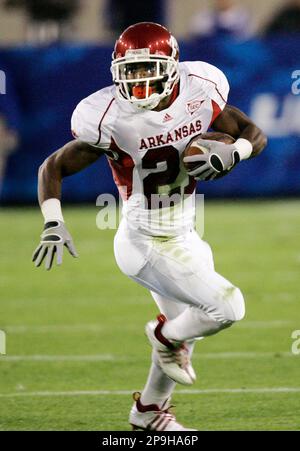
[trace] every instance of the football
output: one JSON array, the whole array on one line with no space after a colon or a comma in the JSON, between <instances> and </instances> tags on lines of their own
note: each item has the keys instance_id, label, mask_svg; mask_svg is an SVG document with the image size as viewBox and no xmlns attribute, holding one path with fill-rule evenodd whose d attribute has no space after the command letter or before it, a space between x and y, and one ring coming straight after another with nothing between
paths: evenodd
<instances>
[{"instance_id":1,"label":"football","mask_svg":"<svg viewBox=\"0 0 300 451\"><path fill-rule=\"evenodd\" d=\"M226 144L231 144L235 142L235 139L231 135L219 132L207 132L199 135L190 142L183 153L183 158L188 156L192 156L198 154L202 154L208 152L207 148L202 147L197 143L199 139L211 140L218 141L222 142ZM191 162L187 163L183 163L187 171L192 171L190 170L196 169L199 163L195 162ZM217 175L214 180L222 177L228 174L231 170L226 170Z\"/></svg>"}]
</instances>

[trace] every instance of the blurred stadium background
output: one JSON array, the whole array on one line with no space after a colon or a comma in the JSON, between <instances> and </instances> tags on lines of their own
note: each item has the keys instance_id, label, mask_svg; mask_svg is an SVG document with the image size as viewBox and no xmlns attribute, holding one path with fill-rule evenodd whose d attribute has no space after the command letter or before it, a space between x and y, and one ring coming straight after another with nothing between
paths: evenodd
<instances>
[{"instance_id":1,"label":"blurred stadium background","mask_svg":"<svg viewBox=\"0 0 300 451\"><path fill-rule=\"evenodd\" d=\"M300 161L299 157L300 135L300 1L244 0L240 2L187 0L149 1L138 9L135 1L120 2L116 0L54 1L2 1L0 5L0 91L0 231L1 235L0 280L0 326L7 334L7 357L0 357L0 400L1 404L0 429L79 429L124 430L131 401L128 393L144 382L150 352L143 337L143 324L157 312L147 292L120 274L114 262L111 231L100 232L95 226L96 198L102 192L117 193L105 159L64 182L63 203L78 205L65 209L67 220L81 256L77 262L66 257L63 266L50 273L34 270L30 263L30 255L38 240L42 222L37 204L36 191L38 167L49 154L71 139L70 120L73 109L83 97L111 83L109 67L114 39L124 24L144 20L156 20L168 26L180 42L181 60L204 60L218 66L227 74L231 87L229 102L245 111L265 132L269 139L268 148L260 157L242 164L229 177L199 186L207 200L205 238L212 244L218 270L242 288L247 298L248 312L245 322L197 347L196 366L199 373L198 395L176 394L182 408L180 419L197 428L206 429L299 429L299 357L290 354L292 330L300 329L299 294ZM213 16L217 25L204 29ZM243 16L245 22L242 31L238 26ZM219 12L211 10L218 3Z\"/></svg>"}]
</instances>

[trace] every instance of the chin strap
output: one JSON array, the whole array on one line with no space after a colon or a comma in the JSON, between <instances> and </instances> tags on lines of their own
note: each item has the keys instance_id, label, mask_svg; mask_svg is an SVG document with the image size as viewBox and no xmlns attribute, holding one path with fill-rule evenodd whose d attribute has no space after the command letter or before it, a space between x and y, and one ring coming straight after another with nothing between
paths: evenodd
<instances>
[{"instance_id":1,"label":"chin strap","mask_svg":"<svg viewBox=\"0 0 300 451\"><path fill-rule=\"evenodd\" d=\"M150 110L154 109L158 105L161 100L161 99L159 95L160 94L154 93L149 98L139 102L132 102L132 106L133 105L139 110ZM135 99L137 98L133 97L134 100L137 100Z\"/></svg>"},{"instance_id":2,"label":"chin strap","mask_svg":"<svg viewBox=\"0 0 300 451\"><path fill-rule=\"evenodd\" d=\"M149 90L149 97L143 103L141 97L145 97L146 93L146 87L141 86L137 86L133 88L133 100L140 100L140 102L132 102L132 104L136 106L137 109L142 110L148 109L150 110L155 108L159 104L162 99L159 94L151 92L153 91L150 85ZM177 97L179 92L179 81L174 86L172 90L168 104L169 107L174 101Z\"/></svg>"}]
</instances>

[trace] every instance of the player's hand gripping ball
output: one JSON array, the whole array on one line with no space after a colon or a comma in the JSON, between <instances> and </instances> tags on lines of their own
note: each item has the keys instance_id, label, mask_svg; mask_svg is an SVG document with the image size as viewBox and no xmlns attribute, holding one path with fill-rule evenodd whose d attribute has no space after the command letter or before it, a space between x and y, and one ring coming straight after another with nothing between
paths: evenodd
<instances>
[{"instance_id":1,"label":"player's hand gripping ball","mask_svg":"<svg viewBox=\"0 0 300 451\"><path fill-rule=\"evenodd\" d=\"M220 178L228 174L232 169L240 160L238 153L235 150L234 145L235 139L231 136L227 134L219 132L208 132L198 136L191 141L183 153L183 162L188 174L199 180L211 180ZM227 144L229 146L224 146L223 144Z\"/></svg>"}]
</instances>

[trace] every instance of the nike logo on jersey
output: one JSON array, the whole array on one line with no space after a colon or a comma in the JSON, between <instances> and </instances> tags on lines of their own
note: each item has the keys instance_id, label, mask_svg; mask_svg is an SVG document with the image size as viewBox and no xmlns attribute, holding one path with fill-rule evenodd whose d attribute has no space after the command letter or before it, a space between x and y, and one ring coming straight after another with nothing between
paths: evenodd
<instances>
[{"instance_id":1,"label":"nike logo on jersey","mask_svg":"<svg viewBox=\"0 0 300 451\"><path fill-rule=\"evenodd\" d=\"M162 134L146 138L141 140L140 146L139 150L146 150L150 148L164 146L168 144L176 142L180 140L188 137L196 133L201 131L202 127L202 124L200 120L196 120L196 121L178 128L172 131L167 134Z\"/></svg>"}]
</instances>

